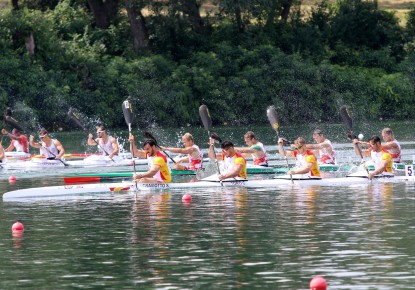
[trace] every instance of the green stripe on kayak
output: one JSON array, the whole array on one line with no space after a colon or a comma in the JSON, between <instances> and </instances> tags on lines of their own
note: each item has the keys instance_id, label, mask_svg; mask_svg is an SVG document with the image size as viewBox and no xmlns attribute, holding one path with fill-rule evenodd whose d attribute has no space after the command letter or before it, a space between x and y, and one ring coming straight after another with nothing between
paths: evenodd
<instances>
[{"instance_id":1,"label":"green stripe on kayak","mask_svg":"<svg viewBox=\"0 0 415 290\"><path fill-rule=\"evenodd\" d=\"M115 172L97 173L99 172L93 173L80 173L76 174L66 175L65 178L86 177L94 177L113 178L132 177L133 172L129 171L123 172ZM283 167L278 168L270 167L266 167L262 168L248 168L247 171L248 174L266 174L279 173L283 173L287 172L287 168ZM193 170L176 170L172 169L171 171L172 175L195 175L197 171ZM320 169L322 171L336 171L339 167L335 165L330 166L321 166Z\"/></svg>"}]
</instances>

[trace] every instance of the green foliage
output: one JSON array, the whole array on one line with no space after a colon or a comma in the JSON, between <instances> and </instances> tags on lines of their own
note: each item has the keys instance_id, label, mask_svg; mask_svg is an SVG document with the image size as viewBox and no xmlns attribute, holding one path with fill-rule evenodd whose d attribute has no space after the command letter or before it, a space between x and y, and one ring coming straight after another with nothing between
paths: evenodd
<instances>
[{"instance_id":1,"label":"green foliage","mask_svg":"<svg viewBox=\"0 0 415 290\"><path fill-rule=\"evenodd\" d=\"M93 28L92 16L81 1L62 0L53 9L37 10L0 11L0 101L3 107L27 106L33 116L31 127L40 125L52 128L68 126L66 114L71 106L93 119L93 123L103 122L109 127L126 125L120 108L122 100L130 96L135 107L135 126L144 129L155 126L180 126L201 124L197 110L203 102L213 112L215 124L245 125L266 123L265 108L272 104L276 106L283 121L293 123L338 121L338 108L344 104L352 106L355 114L371 119L406 119L411 117L415 107L414 93L415 83L415 54L411 50L413 33L411 13L406 31L399 27L393 14L379 10L375 2L357 0L340 2L335 6L324 2L312 11L309 18L304 18L297 10L287 22L279 22L280 0L261 3L249 1L240 2L244 11L241 24L236 22L237 12L231 4L236 1L221 2L222 13L204 18L205 30L193 31L191 17L185 13L180 1L147 2L152 12L146 19L153 51L146 55L136 56L133 51L128 19L121 13L107 30ZM26 51L26 39L32 33L37 47L33 56Z\"/></svg>"}]
</instances>

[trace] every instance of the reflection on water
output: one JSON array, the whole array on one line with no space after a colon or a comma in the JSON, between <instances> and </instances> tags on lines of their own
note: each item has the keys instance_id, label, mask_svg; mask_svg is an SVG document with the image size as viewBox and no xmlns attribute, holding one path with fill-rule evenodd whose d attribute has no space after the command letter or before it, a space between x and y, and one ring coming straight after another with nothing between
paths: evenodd
<instances>
[{"instance_id":1,"label":"reflection on water","mask_svg":"<svg viewBox=\"0 0 415 290\"><path fill-rule=\"evenodd\" d=\"M27 287L49 289L78 287L129 288L141 286L146 288L215 289L233 288L290 289L307 289L310 279L315 275L323 275L332 289L398 289L411 288L415 281L415 247L412 241L414 235L413 198L414 186L409 184L371 184L340 187L307 187L295 186L277 190L261 189L256 190L223 188L202 190L170 191L159 191L134 194L109 194L83 199L40 201L2 204L0 229L1 275L0 288ZM23 237L13 237L10 228L15 219L21 219L26 229ZM192 201L186 205L180 200L185 193L193 195Z\"/></svg>"},{"instance_id":2,"label":"reflection on water","mask_svg":"<svg viewBox=\"0 0 415 290\"><path fill-rule=\"evenodd\" d=\"M331 289L411 289L415 283L414 208L415 183L374 183L333 187L309 186L291 186L275 189L243 189L215 188L141 192L136 194L118 193L95 194L75 198L38 200L21 203L1 203L0 216L0 289L32 288L38 289L92 288L133 289L137 288L152 289L308 289L308 284L314 275L324 275ZM3 172L0 181L0 193L20 188L63 184L62 173L34 172L20 172L15 183L8 183L9 172ZM26 227L23 236L12 236L11 227L15 220L21 220ZM86 140L80 132L78 137L71 136L74 148ZM183 194L191 194L191 203L182 203ZM164 142L175 143L173 137ZM207 137L202 128L200 136ZM244 129L240 136L242 146Z\"/></svg>"}]
</instances>

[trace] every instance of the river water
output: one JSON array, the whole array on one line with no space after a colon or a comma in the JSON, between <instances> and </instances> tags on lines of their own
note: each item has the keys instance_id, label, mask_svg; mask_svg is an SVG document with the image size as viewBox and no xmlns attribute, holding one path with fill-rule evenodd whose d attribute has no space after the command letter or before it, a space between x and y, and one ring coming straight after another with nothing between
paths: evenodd
<instances>
[{"instance_id":1,"label":"river water","mask_svg":"<svg viewBox=\"0 0 415 290\"><path fill-rule=\"evenodd\" d=\"M414 183L369 183L339 187L316 187L290 186L283 189L237 189L219 188L147 192L134 194L125 193L93 195L60 199L35 200L30 202L2 202L0 210L0 289L235 289L309 289L309 282L314 275L323 275L329 284L329 289L413 289L415 282L415 248ZM63 184L62 175L83 170L65 170L58 172L43 171L1 172L0 194L14 189ZM201 145L207 137L202 127L151 131L161 143L172 146L178 143L180 134L188 130L195 134ZM352 148L346 139L342 125L325 128L344 159L359 161L352 153ZM57 135L69 152L89 152L82 133L63 133ZM268 128L255 128L259 138L267 144L270 151L274 150L275 134ZM218 128L222 136L233 140L242 147L244 128L234 130ZM414 145L407 125L407 135L401 135L406 160L412 161ZM26 227L22 236L12 236L11 227L15 220L21 220ZM181 199L186 192L194 197L190 203L183 203ZM312 126L296 133L306 136L312 130ZM8 183L8 177L13 174L18 177L16 183ZM280 132L290 138L296 138L287 131ZM126 138L126 132L118 132L117 137Z\"/></svg>"}]
</instances>

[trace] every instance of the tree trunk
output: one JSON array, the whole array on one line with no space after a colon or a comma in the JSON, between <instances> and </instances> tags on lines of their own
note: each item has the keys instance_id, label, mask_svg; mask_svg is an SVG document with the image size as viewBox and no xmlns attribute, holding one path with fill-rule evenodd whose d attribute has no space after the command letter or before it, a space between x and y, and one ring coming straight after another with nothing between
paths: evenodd
<instances>
[{"instance_id":1,"label":"tree trunk","mask_svg":"<svg viewBox=\"0 0 415 290\"><path fill-rule=\"evenodd\" d=\"M129 21L130 23L133 40L133 44L134 50L137 54L144 50L149 49L149 38L144 16L142 14L140 9L133 4L134 0L125 0L125 4Z\"/></svg>"},{"instance_id":2,"label":"tree trunk","mask_svg":"<svg viewBox=\"0 0 415 290\"><path fill-rule=\"evenodd\" d=\"M19 10L18 1L19 0L13 0L11 1L12 3L13 10Z\"/></svg>"},{"instance_id":3,"label":"tree trunk","mask_svg":"<svg viewBox=\"0 0 415 290\"><path fill-rule=\"evenodd\" d=\"M269 9L267 11L267 18L265 26L267 28L272 28L275 22L277 13L277 7L279 7L279 2L278 0L275 0L271 1Z\"/></svg>"},{"instance_id":4,"label":"tree trunk","mask_svg":"<svg viewBox=\"0 0 415 290\"><path fill-rule=\"evenodd\" d=\"M286 0L283 4L283 8L281 14L281 20L285 22L287 22L290 11L292 5L294 0Z\"/></svg>"},{"instance_id":5,"label":"tree trunk","mask_svg":"<svg viewBox=\"0 0 415 290\"><path fill-rule=\"evenodd\" d=\"M236 22L237 24L238 31L242 33L244 31L244 27L243 25L241 11L240 7L238 3L234 3L236 4L234 8Z\"/></svg>"},{"instance_id":6,"label":"tree trunk","mask_svg":"<svg viewBox=\"0 0 415 290\"><path fill-rule=\"evenodd\" d=\"M88 0L88 4L90 9L91 10L94 17L95 23L98 28L104 29L108 28L111 23L111 20L116 16L118 8L118 1L120 0Z\"/></svg>"},{"instance_id":7,"label":"tree trunk","mask_svg":"<svg viewBox=\"0 0 415 290\"><path fill-rule=\"evenodd\" d=\"M199 10L199 6L195 0L185 0L182 2L183 12L188 15L189 15L190 20L191 19L193 31L197 33L203 33L204 23Z\"/></svg>"},{"instance_id":8,"label":"tree trunk","mask_svg":"<svg viewBox=\"0 0 415 290\"><path fill-rule=\"evenodd\" d=\"M32 31L28 37L26 37L26 50L27 50L29 54L34 55L35 51L35 42L33 34L33 32Z\"/></svg>"}]
</instances>

